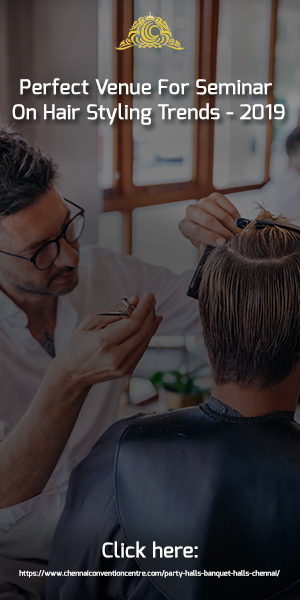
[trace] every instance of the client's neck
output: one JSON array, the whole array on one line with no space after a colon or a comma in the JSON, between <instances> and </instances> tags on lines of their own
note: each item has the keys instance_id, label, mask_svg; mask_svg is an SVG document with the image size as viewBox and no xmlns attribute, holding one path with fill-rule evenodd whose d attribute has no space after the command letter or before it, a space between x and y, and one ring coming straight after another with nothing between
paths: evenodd
<instances>
[{"instance_id":1,"label":"client's neck","mask_svg":"<svg viewBox=\"0 0 300 600\"><path fill-rule=\"evenodd\" d=\"M212 390L212 395L241 414L246 417L253 417L265 415L273 412L284 411L295 411L300 390L300 369L298 364L295 371L280 383L273 388L261 389L254 387L243 387L237 384L232 383L219 385L214 384Z\"/></svg>"}]
</instances>

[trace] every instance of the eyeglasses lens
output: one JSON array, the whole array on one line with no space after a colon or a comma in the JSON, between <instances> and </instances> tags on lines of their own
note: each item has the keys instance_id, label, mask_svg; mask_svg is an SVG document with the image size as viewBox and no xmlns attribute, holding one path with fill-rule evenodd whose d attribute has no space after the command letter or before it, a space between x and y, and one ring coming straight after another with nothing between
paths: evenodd
<instances>
[{"instance_id":1,"label":"eyeglasses lens","mask_svg":"<svg viewBox=\"0 0 300 600\"><path fill-rule=\"evenodd\" d=\"M65 237L68 243L73 243L78 240L83 230L84 224L84 217L81 213L71 220L65 231Z\"/></svg>"},{"instance_id":2,"label":"eyeglasses lens","mask_svg":"<svg viewBox=\"0 0 300 600\"><path fill-rule=\"evenodd\" d=\"M35 266L40 270L45 270L51 266L55 260L58 254L59 250L59 246L57 242L50 242L38 253L35 259Z\"/></svg>"},{"instance_id":3,"label":"eyeglasses lens","mask_svg":"<svg viewBox=\"0 0 300 600\"><path fill-rule=\"evenodd\" d=\"M53 241L44 246L41 250L36 256L35 261L35 265L37 269L41 270L45 270L49 268L54 262L59 252L59 241ZM72 219L67 226L65 230L64 236L66 240L69 244L75 243L80 236L83 230L84 224L84 214L79 214Z\"/></svg>"}]
</instances>

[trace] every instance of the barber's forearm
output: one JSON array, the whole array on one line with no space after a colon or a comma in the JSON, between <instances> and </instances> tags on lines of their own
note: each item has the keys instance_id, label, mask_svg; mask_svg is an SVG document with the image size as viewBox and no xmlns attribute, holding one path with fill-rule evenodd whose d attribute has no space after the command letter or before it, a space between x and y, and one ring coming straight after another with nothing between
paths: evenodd
<instances>
[{"instance_id":1,"label":"barber's forearm","mask_svg":"<svg viewBox=\"0 0 300 600\"><path fill-rule=\"evenodd\" d=\"M83 403L90 387L79 389L72 381L60 374L55 361L46 374L40 387L29 408L19 423L7 438L0 445L0 508L11 506L25 501L41 493L57 463L71 433Z\"/></svg>"}]
</instances>

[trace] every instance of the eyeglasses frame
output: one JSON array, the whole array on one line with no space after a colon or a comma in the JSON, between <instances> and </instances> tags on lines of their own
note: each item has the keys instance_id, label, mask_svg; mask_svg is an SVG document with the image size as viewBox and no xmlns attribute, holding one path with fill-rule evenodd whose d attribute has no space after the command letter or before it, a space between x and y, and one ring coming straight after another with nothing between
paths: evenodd
<instances>
[{"instance_id":1,"label":"eyeglasses frame","mask_svg":"<svg viewBox=\"0 0 300 600\"><path fill-rule=\"evenodd\" d=\"M37 270L42 271L46 270L52 266L60 252L60 247L59 242L63 237L69 245L76 242L80 236L78 236L74 242L70 242L65 238L66 231L68 227L73 220L81 214L85 220L85 210L81 207L75 203L65 198L62 199L65 201L79 209L79 212L66 223L62 232L56 238L49 240L39 248L35 252L32 257L28 258L1 250L0 249L0 253L17 258L31 262ZM57 244L58 251L56 256L52 262L49 266L43 269L37 267L36 262L36 258L41 251L48 245L54 242ZM84 222L83 224L82 232L84 227Z\"/></svg>"}]
</instances>

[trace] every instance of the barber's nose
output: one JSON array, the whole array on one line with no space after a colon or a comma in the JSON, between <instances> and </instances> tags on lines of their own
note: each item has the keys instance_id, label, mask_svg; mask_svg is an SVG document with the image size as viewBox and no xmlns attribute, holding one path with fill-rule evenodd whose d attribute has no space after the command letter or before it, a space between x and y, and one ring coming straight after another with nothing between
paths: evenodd
<instances>
[{"instance_id":1,"label":"barber's nose","mask_svg":"<svg viewBox=\"0 0 300 600\"><path fill-rule=\"evenodd\" d=\"M58 255L55 260L54 264L58 267L74 267L78 264L79 260L79 246L78 242L72 243L74 244L69 244L63 237L59 241L60 247L60 251Z\"/></svg>"}]
</instances>

